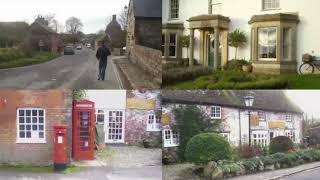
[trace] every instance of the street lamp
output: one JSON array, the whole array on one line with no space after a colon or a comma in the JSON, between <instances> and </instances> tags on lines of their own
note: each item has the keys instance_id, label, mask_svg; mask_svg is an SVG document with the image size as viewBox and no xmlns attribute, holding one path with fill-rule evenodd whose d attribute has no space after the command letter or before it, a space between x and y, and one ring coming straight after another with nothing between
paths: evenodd
<instances>
[{"instance_id":1,"label":"street lamp","mask_svg":"<svg viewBox=\"0 0 320 180\"><path fill-rule=\"evenodd\" d=\"M251 146L251 112L250 108L252 107L254 102L254 98L253 93L251 93L249 92L245 97L244 95L244 99L246 107L249 107L248 111L249 119L248 117L249 121L249 146Z\"/></svg>"}]
</instances>

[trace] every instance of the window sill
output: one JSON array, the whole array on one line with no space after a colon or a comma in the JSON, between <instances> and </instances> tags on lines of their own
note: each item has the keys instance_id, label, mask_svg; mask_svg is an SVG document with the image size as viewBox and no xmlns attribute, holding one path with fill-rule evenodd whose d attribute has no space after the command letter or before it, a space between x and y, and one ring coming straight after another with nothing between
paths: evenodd
<instances>
[{"instance_id":1,"label":"window sill","mask_svg":"<svg viewBox=\"0 0 320 180\"><path fill-rule=\"evenodd\" d=\"M18 140L17 139L16 144L46 144L47 143L44 139L43 141L37 140Z\"/></svg>"},{"instance_id":2,"label":"window sill","mask_svg":"<svg viewBox=\"0 0 320 180\"><path fill-rule=\"evenodd\" d=\"M180 145L167 145L165 146L166 145L162 146L165 148L178 147Z\"/></svg>"},{"instance_id":3,"label":"window sill","mask_svg":"<svg viewBox=\"0 0 320 180\"><path fill-rule=\"evenodd\" d=\"M147 132L160 132L162 130L160 129L147 129Z\"/></svg>"},{"instance_id":4,"label":"window sill","mask_svg":"<svg viewBox=\"0 0 320 180\"><path fill-rule=\"evenodd\" d=\"M281 8L272 8L268 9L262 9L261 11L263 12L268 11L272 11L281 10Z\"/></svg>"}]
</instances>

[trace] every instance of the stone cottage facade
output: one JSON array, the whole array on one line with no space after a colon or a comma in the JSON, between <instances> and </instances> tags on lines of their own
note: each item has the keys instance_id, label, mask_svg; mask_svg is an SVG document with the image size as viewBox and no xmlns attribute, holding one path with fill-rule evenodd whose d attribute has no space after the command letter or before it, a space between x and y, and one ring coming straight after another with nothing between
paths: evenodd
<instances>
[{"instance_id":1,"label":"stone cottage facade","mask_svg":"<svg viewBox=\"0 0 320 180\"><path fill-rule=\"evenodd\" d=\"M30 43L30 44L34 50L40 50L40 46L42 43L41 49L44 51L54 52L58 52L62 50L63 44L62 40L60 39L59 34L54 31L49 27L45 24L43 24L38 21L36 21L30 25L29 29L27 34L26 41Z\"/></svg>"},{"instance_id":2,"label":"stone cottage facade","mask_svg":"<svg viewBox=\"0 0 320 180\"><path fill-rule=\"evenodd\" d=\"M159 92L155 91L149 91L141 92L137 90L136 91L114 90L89 90L87 92L89 100L95 102L96 108L96 122L99 134L100 141L106 144L115 144L138 145L143 145L146 143L152 147L161 147L161 129L160 116L156 113L161 111L160 106Z\"/></svg>"},{"instance_id":3,"label":"stone cottage facade","mask_svg":"<svg viewBox=\"0 0 320 180\"><path fill-rule=\"evenodd\" d=\"M127 53L130 61L137 64L142 69L152 77L155 83L160 85L162 80L162 72L161 53L160 49L161 39L161 21L162 17L161 8L161 0L130 0L128 12L128 18L127 41Z\"/></svg>"},{"instance_id":4,"label":"stone cottage facade","mask_svg":"<svg viewBox=\"0 0 320 180\"><path fill-rule=\"evenodd\" d=\"M5 100L6 103L3 104L0 109L0 125L1 129L0 136L0 163L15 164L24 164L47 165L52 164L53 152L53 126L63 124L68 126L68 135L69 139L68 150L69 163L71 158L71 148L72 128L71 114L72 100L71 92L64 90L32 91L14 90L0 90L0 98Z\"/></svg>"},{"instance_id":5,"label":"stone cottage facade","mask_svg":"<svg viewBox=\"0 0 320 180\"><path fill-rule=\"evenodd\" d=\"M319 41L314 40L318 35L319 24L311 22L318 20L316 7L320 5L318 0L311 0L307 2L296 0L245 0L241 1L227 0L200 0L196 1L188 0L162 0L163 25L162 36L162 55L164 63L176 63L182 60L192 61L194 59L199 63L217 69L223 67L229 60L234 59L235 49L228 46L228 33L238 29L246 33L247 39L246 45L240 48L238 54L238 59L244 59L253 63L253 72L279 74L291 72L297 72L297 69L302 62L302 55L308 53L319 57ZM189 48L182 48L180 41L181 37L187 35L191 38ZM234 8L236 7L246 7L244 8Z\"/></svg>"},{"instance_id":6,"label":"stone cottage facade","mask_svg":"<svg viewBox=\"0 0 320 180\"><path fill-rule=\"evenodd\" d=\"M164 151L179 146L179 133L173 130L172 126L175 122L174 116L172 110L181 106L194 105L201 109L212 121L218 120L221 121L220 126L215 128L215 132L220 134L226 138L232 146L237 146L247 144L249 144L249 133L251 137L251 144L267 146L274 137L281 136L287 136L295 143L302 143L303 136L302 129L303 114L302 110L288 99L283 91L252 91L255 98L252 108L245 107L244 97L248 91L241 91L223 90L221 91L162 91L162 103L163 143ZM250 113L250 128L249 126L249 111Z\"/></svg>"}]
</instances>

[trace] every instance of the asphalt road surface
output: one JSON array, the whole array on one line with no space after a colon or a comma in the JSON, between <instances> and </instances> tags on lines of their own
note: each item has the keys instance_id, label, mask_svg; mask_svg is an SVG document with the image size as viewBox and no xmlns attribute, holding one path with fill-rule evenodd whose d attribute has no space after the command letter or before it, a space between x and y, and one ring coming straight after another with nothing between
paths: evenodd
<instances>
[{"instance_id":1,"label":"asphalt road surface","mask_svg":"<svg viewBox=\"0 0 320 180\"><path fill-rule=\"evenodd\" d=\"M61 174L53 173L49 174L43 173L32 173L10 172L0 172L0 180L162 180L162 165L158 166L147 166L138 168L122 169L112 169L105 167L101 167L86 169L76 173L68 174Z\"/></svg>"},{"instance_id":2,"label":"asphalt road surface","mask_svg":"<svg viewBox=\"0 0 320 180\"><path fill-rule=\"evenodd\" d=\"M284 178L278 179L281 180L319 180L320 178L320 168L315 168L317 169L308 170L300 173L294 174Z\"/></svg>"},{"instance_id":3,"label":"asphalt road surface","mask_svg":"<svg viewBox=\"0 0 320 180\"><path fill-rule=\"evenodd\" d=\"M61 88L84 89L122 89L122 85L116 67L112 62L110 57L108 62L108 66L106 74L106 82L98 81L98 62L95 57L95 51L86 48L82 50L77 50L75 55L65 55L51 61L45 63L29 66L17 68L0 70L0 88L27 89L52 89Z\"/></svg>"}]
</instances>

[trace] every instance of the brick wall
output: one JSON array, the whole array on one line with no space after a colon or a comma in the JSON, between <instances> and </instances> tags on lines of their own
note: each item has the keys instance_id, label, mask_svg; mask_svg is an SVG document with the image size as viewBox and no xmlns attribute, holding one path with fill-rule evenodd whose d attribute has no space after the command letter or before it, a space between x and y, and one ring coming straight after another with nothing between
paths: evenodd
<instances>
[{"instance_id":1,"label":"brick wall","mask_svg":"<svg viewBox=\"0 0 320 180\"><path fill-rule=\"evenodd\" d=\"M162 68L161 51L146 47L138 45L133 45L130 49L129 56L129 60L137 64L145 71L150 74L153 78L155 83L161 85L162 81Z\"/></svg>"},{"instance_id":2,"label":"brick wall","mask_svg":"<svg viewBox=\"0 0 320 180\"><path fill-rule=\"evenodd\" d=\"M71 111L72 104L71 97L71 93L68 91L57 90L43 91L14 91L0 91L0 97L7 99L7 104L0 109L0 126L2 130L0 132L0 163L21 164L33 164L46 165L52 163L53 135L53 125L60 124L65 124L69 126L68 133L68 154L70 160L71 154L71 135L72 131ZM46 117L45 121L46 125L46 144L16 144L17 136L16 112L17 108L44 108L46 111Z\"/></svg>"}]
</instances>

